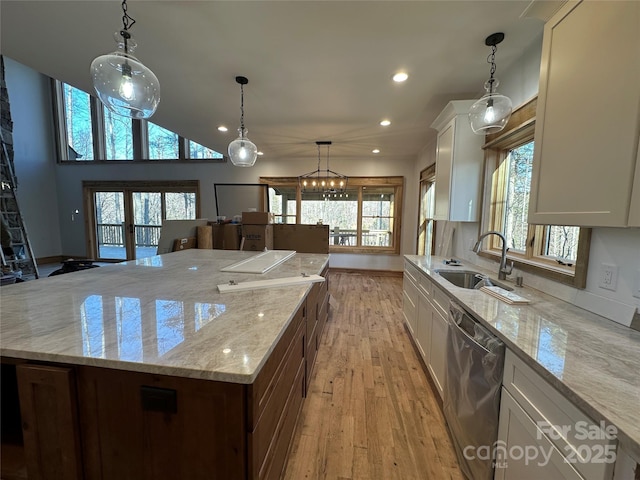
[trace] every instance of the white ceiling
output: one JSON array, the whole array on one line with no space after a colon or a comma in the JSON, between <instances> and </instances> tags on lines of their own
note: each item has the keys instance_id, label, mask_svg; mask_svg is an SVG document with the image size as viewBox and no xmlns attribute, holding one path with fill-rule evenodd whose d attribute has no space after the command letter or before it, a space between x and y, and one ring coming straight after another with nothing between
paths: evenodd
<instances>
[{"instance_id":1,"label":"white ceiling","mask_svg":"<svg viewBox=\"0 0 640 480\"><path fill-rule=\"evenodd\" d=\"M128 13L138 22L130 29L138 44L137 58L154 71L161 84L161 102L152 121L221 152L236 135L240 116L240 89L234 77L241 74L250 80L245 89L245 121L250 138L269 159L292 159L317 156L315 140L332 140L331 158L373 157L372 150L379 147L381 160L414 158L436 133L429 126L449 100L479 98L490 70L486 59L491 50L483 43L486 36L500 30L507 36L497 51L497 77L534 41L543 28L542 20L523 14L532 0L364 1L243 1L129 0ZM57 1L1 0L1 54L91 93L89 66L94 57L115 50L112 34L122 26L120 1L86 0ZM391 75L402 69L411 76L403 85L392 82ZM386 117L392 121L391 127L381 127L378 123ZM226 135L216 130L221 123L230 128Z\"/></svg>"}]
</instances>

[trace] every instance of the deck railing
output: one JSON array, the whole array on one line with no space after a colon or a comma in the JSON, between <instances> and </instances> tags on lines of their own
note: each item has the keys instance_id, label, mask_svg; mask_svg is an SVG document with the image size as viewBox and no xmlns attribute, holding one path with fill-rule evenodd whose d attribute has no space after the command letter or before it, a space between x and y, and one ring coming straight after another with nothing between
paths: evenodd
<instances>
[{"instance_id":1,"label":"deck railing","mask_svg":"<svg viewBox=\"0 0 640 480\"><path fill-rule=\"evenodd\" d=\"M121 224L99 224L97 229L99 245L114 246L124 246L124 233L125 225ZM161 230L161 226L153 225L134 225L136 247L157 247Z\"/></svg>"}]
</instances>

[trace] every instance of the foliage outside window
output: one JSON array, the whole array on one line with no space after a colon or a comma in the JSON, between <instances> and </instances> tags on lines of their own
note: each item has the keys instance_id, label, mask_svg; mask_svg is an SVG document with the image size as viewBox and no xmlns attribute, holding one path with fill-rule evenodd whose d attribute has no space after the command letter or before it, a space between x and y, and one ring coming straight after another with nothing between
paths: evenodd
<instances>
[{"instance_id":1,"label":"foliage outside window","mask_svg":"<svg viewBox=\"0 0 640 480\"><path fill-rule=\"evenodd\" d=\"M350 177L347 191L341 194L302 193L295 178L282 178L262 177L260 181L269 185L269 202L277 223L316 224L320 222L330 227L330 252L387 253L398 253L400 248L400 233L401 203L404 180L402 177Z\"/></svg>"},{"instance_id":2,"label":"foliage outside window","mask_svg":"<svg viewBox=\"0 0 640 480\"><path fill-rule=\"evenodd\" d=\"M494 230L504 233L508 249L508 257L516 262L518 268L582 288L585 286L590 234L590 229L568 226L528 225L528 213L534 146L535 99L516 111L504 131L487 137L485 146L486 174L485 198L490 204L489 215L485 218L483 231ZM495 257L501 254L500 240L492 235L485 242L484 255Z\"/></svg>"},{"instance_id":3,"label":"foliage outside window","mask_svg":"<svg viewBox=\"0 0 640 480\"><path fill-rule=\"evenodd\" d=\"M147 132L148 156L150 160L154 160L179 159L179 135L151 122L147 122Z\"/></svg>"},{"instance_id":4,"label":"foliage outside window","mask_svg":"<svg viewBox=\"0 0 640 480\"><path fill-rule=\"evenodd\" d=\"M428 255L434 253L435 233L435 222L434 218L435 212L435 163L422 171L420 175L420 197L419 202L417 255Z\"/></svg>"},{"instance_id":5,"label":"foliage outside window","mask_svg":"<svg viewBox=\"0 0 640 480\"><path fill-rule=\"evenodd\" d=\"M117 115L104 108L97 98L67 84L55 80L51 83L54 95L54 117L57 131L58 155L61 162L68 163L111 161L181 161L198 160L222 162L226 161L224 155L205 146L184 138L173 132L151 122L135 120Z\"/></svg>"}]
</instances>

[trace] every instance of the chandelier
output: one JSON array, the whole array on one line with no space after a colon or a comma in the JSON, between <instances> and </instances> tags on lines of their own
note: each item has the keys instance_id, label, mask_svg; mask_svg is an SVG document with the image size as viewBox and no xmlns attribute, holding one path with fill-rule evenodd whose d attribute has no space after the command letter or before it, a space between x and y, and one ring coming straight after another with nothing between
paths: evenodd
<instances>
[{"instance_id":1,"label":"chandelier","mask_svg":"<svg viewBox=\"0 0 640 480\"><path fill-rule=\"evenodd\" d=\"M316 170L299 176L298 181L302 194L309 193L322 193L325 198L332 194L334 195L346 193L348 177L339 173L333 171L329 169L329 151L332 141L316 141L318 152L318 161ZM326 169L320 169L321 159L321 148L326 145Z\"/></svg>"}]
</instances>

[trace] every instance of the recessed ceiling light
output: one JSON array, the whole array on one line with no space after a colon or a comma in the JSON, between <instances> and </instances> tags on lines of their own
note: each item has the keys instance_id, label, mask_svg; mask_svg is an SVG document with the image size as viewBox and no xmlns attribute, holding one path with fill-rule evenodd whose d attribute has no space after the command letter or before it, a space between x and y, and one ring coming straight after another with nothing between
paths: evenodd
<instances>
[{"instance_id":1,"label":"recessed ceiling light","mask_svg":"<svg viewBox=\"0 0 640 480\"><path fill-rule=\"evenodd\" d=\"M380 123L381 126L389 126L391 124L390 120L385 120L387 119L383 120Z\"/></svg>"},{"instance_id":2,"label":"recessed ceiling light","mask_svg":"<svg viewBox=\"0 0 640 480\"><path fill-rule=\"evenodd\" d=\"M380 150L376 148L377 149L372 150L372 153L376 154L380 153Z\"/></svg>"},{"instance_id":3,"label":"recessed ceiling light","mask_svg":"<svg viewBox=\"0 0 640 480\"><path fill-rule=\"evenodd\" d=\"M263 152L262 151L258 151L257 154L258 155L262 156L263 154Z\"/></svg>"},{"instance_id":4,"label":"recessed ceiling light","mask_svg":"<svg viewBox=\"0 0 640 480\"><path fill-rule=\"evenodd\" d=\"M400 83L406 81L408 78L408 74L404 72L398 72L392 77L394 82Z\"/></svg>"},{"instance_id":5,"label":"recessed ceiling light","mask_svg":"<svg viewBox=\"0 0 640 480\"><path fill-rule=\"evenodd\" d=\"M229 129L225 126L222 125L218 127L218 130L221 132L227 132L228 130Z\"/></svg>"}]
</instances>

